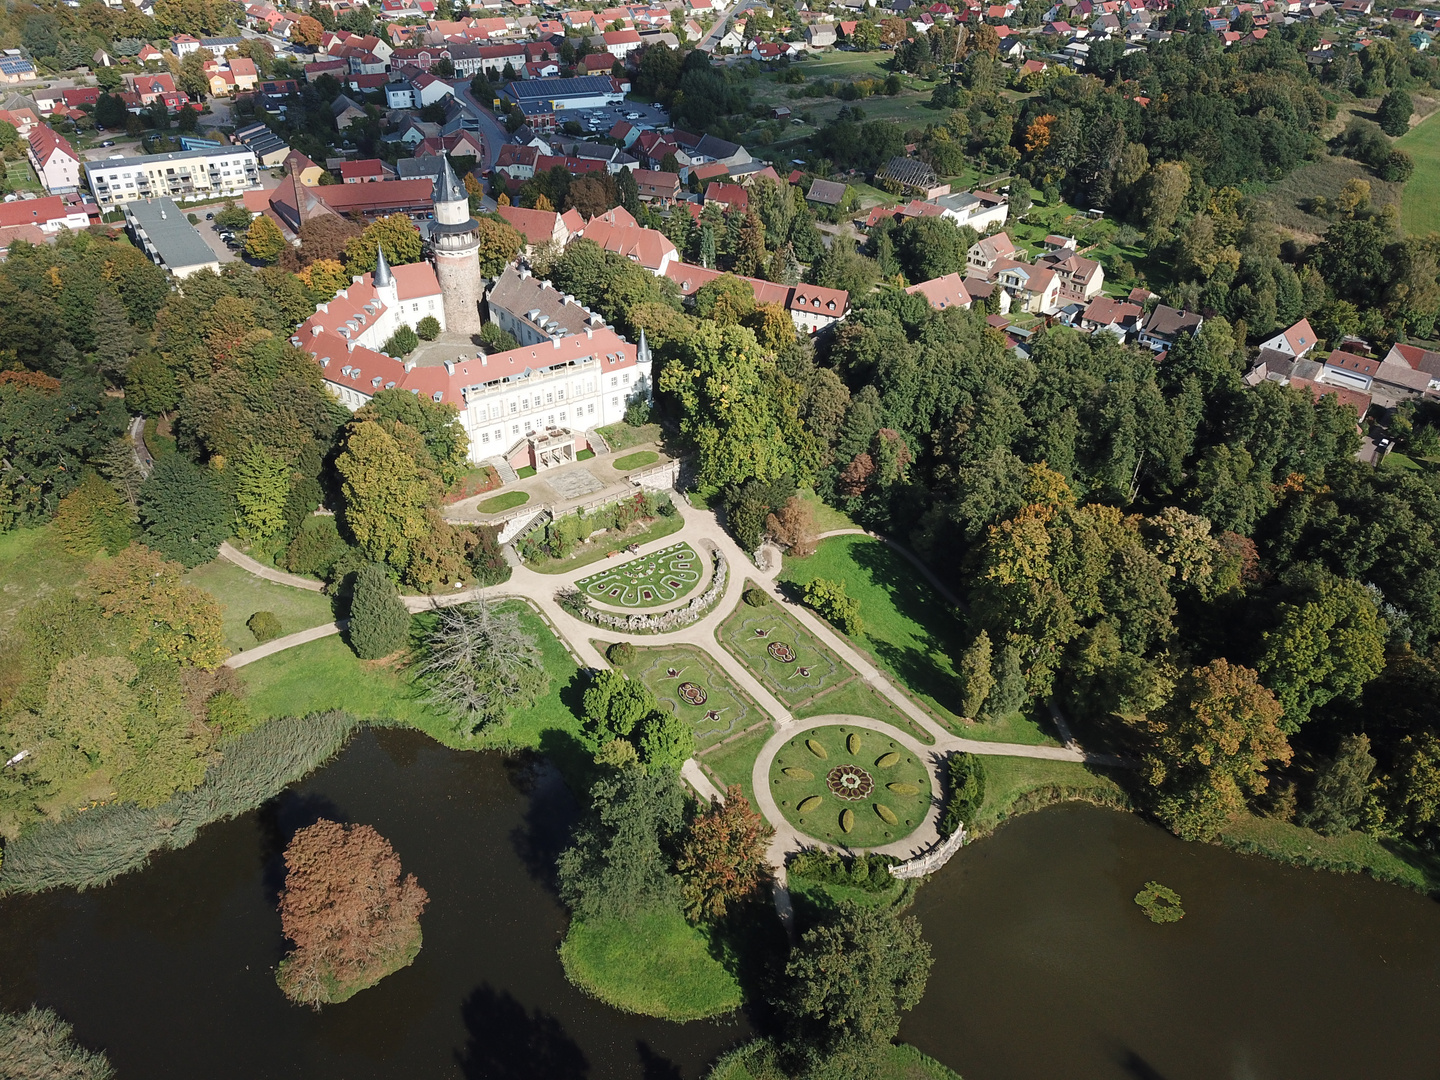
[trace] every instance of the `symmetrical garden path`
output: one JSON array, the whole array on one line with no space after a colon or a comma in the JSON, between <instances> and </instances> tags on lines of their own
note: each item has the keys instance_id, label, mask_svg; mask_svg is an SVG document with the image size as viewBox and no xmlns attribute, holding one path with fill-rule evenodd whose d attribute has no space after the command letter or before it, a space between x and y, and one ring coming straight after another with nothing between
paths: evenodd
<instances>
[{"instance_id":1,"label":"symmetrical garden path","mask_svg":"<svg viewBox=\"0 0 1440 1080\"><path fill-rule=\"evenodd\" d=\"M1110 766L1124 764L1118 757L1086 752L1069 739L1066 746L1027 745L970 739L952 734L879 671L871 661L811 611L786 599L778 587L779 562L760 572L711 512L695 509L679 497L674 501L685 522L680 531L646 545L622 561L643 557L686 540L702 557L717 548L731 566L725 595L708 615L682 630L661 634L637 635L597 627L568 613L555 598L558 591L598 572L594 562L559 574L543 574L516 562L509 582L430 597L404 597L412 613L478 599L522 598L539 608L581 665L598 669L608 666L593 640L599 636L608 641L627 640L640 647L683 643L702 649L777 725L756 760L751 778L759 807L776 830L770 858L782 876L786 853L818 843L792 828L769 796L769 765L780 746L803 730L838 723L868 728L895 738L927 763L934 793L942 790L939 764L952 752L1071 761ZM748 580L758 581L785 610L931 739L931 745L923 745L914 735L878 720L848 715L795 718L781 701L717 640L717 631L739 602ZM921 853L937 844L938 797L920 827L903 839L875 850L904 858ZM230 659L230 666L238 667L287 648L339 632L342 624L332 623L280 638ZM270 569L224 544L222 557L273 582L316 590L318 583ZM681 773L703 798L721 797L693 758ZM909 552L882 537L877 537L910 559L943 596L955 600ZM824 535L865 533L857 528Z\"/></svg>"}]
</instances>

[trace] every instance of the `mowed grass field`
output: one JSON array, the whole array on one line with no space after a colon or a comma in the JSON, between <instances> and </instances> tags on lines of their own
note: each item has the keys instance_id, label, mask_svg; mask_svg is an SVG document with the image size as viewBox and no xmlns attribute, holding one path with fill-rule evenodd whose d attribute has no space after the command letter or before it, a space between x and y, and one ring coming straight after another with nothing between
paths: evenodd
<instances>
[{"instance_id":1,"label":"mowed grass field","mask_svg":"<svg viewBox=\"0 0 1440 1080\"><path fill-rule=\"evenodd\" d=\"M1433 231L1440 231L1440 112L1432 114L1396 141L1396 145L1414 157L1414 173L1404 187L1401 206L1401 219L1404 232L1411 235L1423 235Z\"/></svg>"}]
</instances>

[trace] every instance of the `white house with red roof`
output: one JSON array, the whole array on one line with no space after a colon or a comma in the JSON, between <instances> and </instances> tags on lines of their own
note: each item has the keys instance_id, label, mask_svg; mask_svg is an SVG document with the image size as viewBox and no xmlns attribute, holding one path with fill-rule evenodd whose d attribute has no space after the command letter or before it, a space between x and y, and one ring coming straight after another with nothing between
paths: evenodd
<instances>
[{"instance_id":1,"label":"white house with red roof","mask_svg":"<svg viewBox=\"0 0 1440 1080\"><path fill-rule=\"evenodd\" d=\"M79 187L81 158L68 141L48 126L38 125L31 130L27 140L27 155L40 181L51 194L60 194L77 191Z\"/></svg>"},{"instance_id":2,"label":"white house with red roof","mask_svg":"<svg viewBox=\"0 0 1440 1080\"><path fill-rule=\"evenodd\" d=\"M1317 336L1307 319L1303 319L1260 345L1261 350L1272 350L1299 359L1304 357L1316 344Z\"/></svg>"},{"instance_id":3,"label":"white house with red roof","mask_svg":"<svg viewBox=\"0 0 1440 1080\"><path fill-rule=\"evenodd\" d=\"M624 60L633 52L639 49L643 43L638 31L631 29L622 29L613 31L608 31L602 34L604 49L611 55L620 60Z\"/></svg>"},{"instance_id":4,"label":"white house with red roof","mask_svg":"<svg viewBox=\"0 0 1440 1080\"><path fill-rule=\"evenodd\" d=\"M639 264L656 276L664 276L668 267L679 260L677 249L667 236L657 230L641 227L633 216L622 207L616 207L591 219L577 237L593 241L607 251L613 252Z\"/></svg>"}]
</instances>

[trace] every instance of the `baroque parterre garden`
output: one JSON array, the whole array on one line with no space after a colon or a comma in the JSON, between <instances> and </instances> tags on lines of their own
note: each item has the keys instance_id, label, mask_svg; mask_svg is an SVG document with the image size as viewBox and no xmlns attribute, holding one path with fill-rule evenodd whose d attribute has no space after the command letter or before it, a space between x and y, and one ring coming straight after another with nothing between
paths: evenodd
<instances>
[{"instance_id":1,"label":"baroque parterre garden","mask_svg":"<svg viewBox=\"0 0 1440 1080\"><path fill-rule=\"evenodd\" d=\"M714 659L692 647L677 646L666 648L637 648L634 661L625 665L626 672L646 685L662 705L693 725L698 747L704 748L745 730L766 718L757 706L737 690Z\"/></svg>"},{"instance_id":2,"label":"baroque parterre garden","mask_svg":"<svg viewBox=\"0 0 1440 1080\"><path fill-rule=\"evenodd\" d=\"M832 653L776 604L757 609L742 605L724 624L719 635L723 645L763 681L788 706L795 706L816 696L842 682L851 674Z\"/></svg>"},{"instance_id":3,"label":"baroque parterre garden","mask_svg":"<svg viewBox=\"0 0 1440 1080\"><path fill-rule=\"evenodd\" d=\"M626 608L647 608L667 605L683 598L698 586L704 574L704 561L689 544L683 542L607 569L576 582L577 588L586 596L604 605Z\"/></svg>"},{"instance_id":4,"label":"baroque parterre garden","mask_svg":"<svg viewBox=\"0 0 1440 1080\"><path fill-rule=\"evenodd\" d=\"M839 725L816 728L797 735L781 748L770 765L772 793L786 819L801 832L818 840L858 848L879 847L904 837L921 824L931 804L931 783L923 761L897 740L869 729Z\"/></svg>"}]
</instances>

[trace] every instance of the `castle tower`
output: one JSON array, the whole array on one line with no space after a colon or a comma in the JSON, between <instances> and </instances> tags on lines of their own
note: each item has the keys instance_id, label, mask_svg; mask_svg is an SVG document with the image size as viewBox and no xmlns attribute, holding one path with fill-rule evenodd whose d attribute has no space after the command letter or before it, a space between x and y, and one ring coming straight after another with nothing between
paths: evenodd
<instances>
[{"instance_id":1,"label":"castle tower","mask_svg":"<svg viewBox=\"0 0 1440 1080\"><path fill-rule=\"evenodd\" d=\"M477 335L483 329L478 307L484 290L478 266L479 226L469 213L469 196L463 184L456 178L447 155L443 155L443 171L436 185L434 200L434 220L430 229L436 276L441 289L447 331Z\"/></svg>"}]
</instances>

